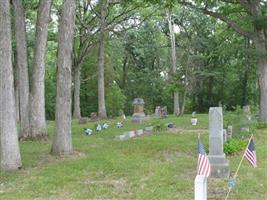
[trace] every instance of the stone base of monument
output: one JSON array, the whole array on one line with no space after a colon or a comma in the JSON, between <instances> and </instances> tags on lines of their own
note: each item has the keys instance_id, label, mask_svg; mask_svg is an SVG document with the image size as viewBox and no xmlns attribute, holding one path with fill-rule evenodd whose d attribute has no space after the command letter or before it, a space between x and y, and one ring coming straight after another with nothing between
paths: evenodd
<instances>
[{"instance_id":1,"label":"stone base of monument","mask_svg":"<svg viewBox=\"0 0 267 200\"><path fill-rule=\"evenodd\" d=\"M141 123L145 121L146 121L147 118L146 117L145 113L141 112L143 113L134 113L132 117L132 122L137 123Z\"/></svg>"},{"instance_id":2,"label":"stone base of monument","mask_svg":"<svg viewBox=\"0 0 267 200\"><path fill-rule=\"evenodd\" d=\"M229 165L229 161L224 157L226 156L216 156L208 155L211 166L211 177L214 178L229 178L230 172Z\"/></svg>"}]
</instances>

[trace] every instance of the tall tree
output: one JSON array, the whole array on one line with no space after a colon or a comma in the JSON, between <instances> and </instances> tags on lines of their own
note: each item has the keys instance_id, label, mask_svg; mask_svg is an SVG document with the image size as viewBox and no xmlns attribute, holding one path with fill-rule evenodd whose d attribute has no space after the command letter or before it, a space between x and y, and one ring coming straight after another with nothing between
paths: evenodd
<instances>
[{"instance_id":1,"label":"tall tree","mask_svg":"<svg viewBox=\"0 0 267 200\"><path fill-rule=\"evenodd\" d=\"M33 66L32 82L31 95L31 100L30 98L31 106L30 114L31 130L31 138L38 138L47 137L47 133L45 113L45 97L44 93L45 93L44 87L45 69L45 58L47 38L48 30L48 26L50 14L51 4L51 0L40 0L39 2L37 19L36 28L36 35Z\"/></svg>"},{"instance_id":2,"label":"tall tree","mask_svg":"<svg viewBox=\"0 0 267 200\"><path fill-rule=\"evenodd\" d=\"M171 70L173 79L175 79L176 73L176 49L175 40L175 36L172 19L171 13L171 9L169 9L167 14L168 18L168 24L170 37L171 47ZM177 89L174 89L173 96L174 104L174 113L175 115L179 115L180 113L179 96L179 94L177 90Z\"/></svg>"},{"instance_id":3,"label":"tall tree","mask_svg":"<svg viewBox=\"0 0 267 200\"><path fill-rule=\"evenodd\" d=\"M72 153L73 149L72 149L71 126L71 87L72 79L71 75L72 59L73 38L74 34L75 16L75 0L65 0L63 4L62 13L59 26L58 52L57 65L57 86L56 109L56 130L55 135L53 140L52 153L57 154L67 154Z\"/></svg>"},{"instance_id":4,"label":"tall tree","mask_svg":"<svg viewBox=\"0 0 267 200\"><path fill-rule=\"evenodd\" d=\"M14 91L13 73L11 57L12 53L11 44L11 35L10 12L10 6L9 1L1 1L0 4L0 67L0 128L0 170L14 170L18 169L21 165L21 161L18 141L16 125L16 121Z\"/></svg>"},{"instance_id":5,"label":"tall tree","mask_svg":"<svg viewBox=\"0 0 267 200\"><path fill-rule=\"evenodd\" d=\"M18 74L17 74L19 82L18 84L19 88L19 92L20 124L20 132L19 136L20 138L24 138L29 136L30 127L29 118L29 83L28 70L27 53L26 30L25 17L25 13L23 4L22 0L13 0L15 19L16 44L16 62L18 70Z\"/></svg>"},{"instance_id":6,"label":"tall tree","mask_svg":"<svg viewBox=\"0 0 267 200\"><path fill-rule=\"evenodd\" d=\"M105 55L105 35L106 21L107 9L108 5L108 1L106 0L101 0L100 3L101 8L100 15L101 20L100 29L99 41L98 60L98 116L101 118L106 118L107 116L106 112L105 99L105 92L104 75Z\"/></svg>"},{"instance_id":7,"label":"tall tree","mask_svg":"<svg viewBox=\"0 0 267 200\"><path fill-rule=\"evenodd\" d=\"M201 11L205 14L213 17L219 19L224 22L236 32L252 40L258 55L256 59L257 65L257 74L259 83L260 91L260 120L263 122L267 122L267 76L266 39L266 27L265 23L266 19L266 15L263 11L264 7L266 10L266 2L262 0L257 0L223 1L219 2L209 1L199 1L198 4L194 4L190 1L182 0L178 0L177 2L190 7ZM246 23L244 27L244 17L248 17L249 20L246 20ZM238 16L232 17L229 15L238 13ZM216 7L215 12L213 7ZM236 12L237 9L240 12ZM239 14L242 13L242 15ZM243 14L246 13L246 15Z\"/></svg>"}]
</instances>

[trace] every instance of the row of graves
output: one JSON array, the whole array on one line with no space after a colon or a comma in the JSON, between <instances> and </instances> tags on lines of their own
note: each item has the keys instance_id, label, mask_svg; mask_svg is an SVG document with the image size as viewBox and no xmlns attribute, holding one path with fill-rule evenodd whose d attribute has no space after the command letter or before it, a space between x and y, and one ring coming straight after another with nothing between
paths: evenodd
<instances>
[{"instance_id":1,"label":"row of graves","mask_svg":"<svg viewBox=\"0 0 267 200\"><path fill-rule=\"evenodd\" d=\"M198 152L200 156L200 149L199 142L202 146L202 150L207 158L210 168L209 174L204 175L199 173L200 170L199 167L201 159L198 158L198 172L195 178L194 185L195 200L207 200L208 193L207 191L208 177L211 178L228 180L228 192L226 200L231 190L232 190L236 187L236 182L235 177L230 177L230 173L229 160L227 160L224 151L224 143L232 137L233 127L229 126L225 129L223 129L223 116L222 107L211 107L209 110L209 152L207 156L199 135ZM149 126L142 129L133 130L129 131L126 131L119 135L115 136L114 140L122 141L133 138L152 134L157 127ZM132 116L132 123L142 123L146 121L147 117L144 111L144 100L140 98L136 98L133 102L133 107L134 112ZM162 118L167 117L167 107L163 107L157 106L155 109L154 118ZM109 128L109 124L107 123L97 124L96 123L94 132L99 133ZM196 126L198 122L195 111L192 114L191 122L192 126ZM251 116L250 112L249 107L243 108L247 119L251 121ZM92 135L93 130L88 128L84 130L86 135ZM122 128L124 123L119 122L115 124L117 128ZM168 128L174 128L175 126L172 122L165 125Z\"/></svg>"}]
</instances>

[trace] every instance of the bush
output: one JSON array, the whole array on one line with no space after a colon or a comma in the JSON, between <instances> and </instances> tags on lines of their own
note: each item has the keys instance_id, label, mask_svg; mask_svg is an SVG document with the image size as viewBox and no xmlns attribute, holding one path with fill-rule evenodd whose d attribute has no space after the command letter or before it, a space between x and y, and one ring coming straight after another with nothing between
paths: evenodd
<instances>
[{"instance_id":1,"label":"bush","mask_svg":"<svg viewBox=\"0 0 267 200\"><path fill-rule=\"evenodd\" d=\"M226 112L224 115L224 123L225 127L223 128L227 128L227 126L232 125L233 127L233 137L236 138L241 138L246 137L252 133L253 131L254 133L255 121L256 123L255 118L251 117L253 118L250 120L248 120L244 113L243 109L239 106L237 106L234 112ZM249 129L249 131L246 131L246 129Z\"/></svg>"},{"instance_id":2,"label":"bush","mask_svg":"<svg viewBox=\"0 0 267 200\"><path fill-rule=\"evenodd\" d=\"M267 123L259 122L256 124L256 128L259 129L263 129L267 128Z\"/></svg>"},{"instance_id":3,"label":"bush","mask_svg":"<svg viewBox=\"0 0 267 200\"><path fill-rule=\"evenodd\" d=\"M108 116L113 117L120 115L123 111L126 99L125 95L123 93L119 87L118 88L117 84L112 84L111 87L108 88L106 98L106 104L107 112Z\"/></svg>"},{"instance_id":4,"label":"bush","mask_svg":"<svg viewBox=\"0 0 267 200\"><path fill-rule=\"evenodd\" d=\"M239 152L243 150L245 150L247 143L247 141L238 139L231 139L227 141L224 145L224 153L227 155L231 155Z\"/></svg>"}]
</instances>

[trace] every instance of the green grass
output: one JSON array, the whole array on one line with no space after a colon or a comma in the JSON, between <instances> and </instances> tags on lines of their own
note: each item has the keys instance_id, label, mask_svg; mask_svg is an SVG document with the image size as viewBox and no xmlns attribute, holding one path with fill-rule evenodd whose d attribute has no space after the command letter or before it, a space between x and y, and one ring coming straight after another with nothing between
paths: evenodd
<instances>
[{"instance_id":1,"label":"green grass","mask_svg":"<svg viewBox=\"0 0 267 200\"><path fill-rule=\"evenodd\" d=\"M160 121L164 123L173 122L179 130L178 134L165 131L124 141L114 141L113 138L126 130L132 130L144 127L154 122L150 120L144 124L132 124L128 118L121 130L115 127L116 120L109 120L110 128L102 133L89 136L83 135L83 128L88 127L94 128L94 122L86 125L79 125L77 121L73 121L73 145L75 151L73 155L62 157L50 155L51 142L24 142L20 144L23 165L23 169L16 172L0 174L0 199L65 199L182 199L194 199L194 180L196 173L196 154L197 132L202 133L202 139L206 147L208 143L208 136L204 130L208 125L208 115L198 114L199 123L195 128L190 125L191 114L180 117L170 116ZM238 188L229 195L232 199L267 199L267 153L267 129L259 129L255 134L255 139L259 168L253 169L245 160L240 170L238 180ZM216 197L216 189L221 192L216 199L223 199L227 188L227 180L209 181L209 197ZM228 158L233 172L236 168L242 155L236 155ZM51 139L54 129L54 122L49 122L49 134Z\"/></svg>"}]
</instances>

